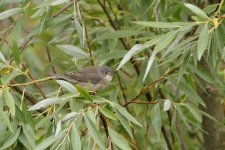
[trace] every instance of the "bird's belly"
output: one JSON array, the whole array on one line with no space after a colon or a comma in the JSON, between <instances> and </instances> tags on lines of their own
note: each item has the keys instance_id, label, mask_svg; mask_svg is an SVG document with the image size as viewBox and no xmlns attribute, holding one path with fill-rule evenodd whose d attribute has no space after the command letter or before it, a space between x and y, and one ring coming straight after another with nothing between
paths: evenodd
<instances>
[{"instance_id":1,"label":"bird's belly","mask_svg":"<svg viewBox=\"0 0 225 150\"><path fill-rule=\"evenodd\" d=\"M84 88L89 91L96 91L100 89L106 88L108 84L108 83L104 81L101 81L97 83L93 83L87 82L89 83L85 82L81 82L77 83L78 85Z\"/></svg>"}]
</instances>

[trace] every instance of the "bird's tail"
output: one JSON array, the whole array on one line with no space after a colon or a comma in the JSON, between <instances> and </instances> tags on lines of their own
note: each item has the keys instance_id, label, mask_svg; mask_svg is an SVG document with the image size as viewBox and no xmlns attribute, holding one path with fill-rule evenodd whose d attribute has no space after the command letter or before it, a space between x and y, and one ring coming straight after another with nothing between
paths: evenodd
<instances>
[{"instance_id":1,"label":"bird's tail","mask_svg":"<svg viewBox=\"0 0 225 150\"><path fill-rule=\"evenodd\" d=\"M71 79L71 78L64 75L58 74L49 74L49 76L50 76L52 80L66 80L67 81L76 83L78 81Z\"/></svg>"}]
</instances>

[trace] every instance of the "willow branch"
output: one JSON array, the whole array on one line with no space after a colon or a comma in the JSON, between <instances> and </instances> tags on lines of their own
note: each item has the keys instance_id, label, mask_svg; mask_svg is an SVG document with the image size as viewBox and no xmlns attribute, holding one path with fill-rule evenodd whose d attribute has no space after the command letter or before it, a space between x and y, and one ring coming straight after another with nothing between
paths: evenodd
<instances>
[{"instance_id":1,"label":"willow branch","mask_svg":"<svg viewBox=\"0 0 225 150\"><path fill-rule=\"evenodd\" d=\"M51 55L49 50L48 46L46 46L47 56L48 54L48 60L50 64L52 61ZM54 74L56 74L56 71L54 66L51 67Z\"/></svg>"},{"instance_id":2,"label":"willow branch","mask_svg":"<svg viewBox=\"0 0 225 150\"><path fill-rule=\"evenodd\" d=\"M157 104L162 102L157 101L159 102L142 102L131 101L129 102L128 102L122 106L125 107L130 104L146 104L144 105L149 104Z\"/></svg>"},{"instance_id":3,"label":"willow branch","mask_svg":"<svg viewBox=\"0 0 225 150\"><path fill-rule=\"evenodd\" d=\"M83 20L83 24L85 32L86 40L87 40L88 50L89 53L92 66L94 66L94 62L92 52L91 43L88 35L86 26L84 20ZM83 17L81 18L83 19Z\"/></svg>"},{"instance_id":4,"label":"willow branch","mask_svg":"<svg viewBox=\"0 0 225 150\"><path fill-rule=\"evenodd\" d=\"M169 138L166 132L166 130L164 126L162 126L161 131L162 129L162 133L164 137L167 144L168 149L170 150L174 149L171 147L173 147L170 142Z\"/></svg>"},{"instance_id":5,"label":"willow branch","mask_svg":"<svg viewBox=\"0 0 225 150\"><path fill-rule=\"evenodd\" d=\"M0 88L9 87L15 87L26 86L34 84L41 82L48 81L48 80L57 79L54 77L48 77L46 78L35 80L30 81L32 82L21 83L9 84L5 86L6 85L0 85Z\"/></svg>"},{"instance_id":6,"label":"willow branch","mask_svg":"<svg viewBox=\"0 0 225 150\"><path fill-rule=\"evenodd\" d=\"M47 97L42 89L38 83L35 83L36 86L43 97L43 98L47 98ZM34 79L30 73L29 71L28 73L27 73L31 80L35 80ZM22 64L22 66L24 69L25 71L26 69L26 68L24 64Z\"/></svg>"},{"instance_id":7,"label":"willow branch","mask_svg":"<svg viewBox=\"0 0 225 150\"><path fill-rule=\"evenodd\" d=\"M157 83L163 80L168 76L172 74L177 70L179 69L179 67L175 67L175 68L169 70L162 76L158 79L153 82L149 85L144 87L142 91L137 94L134 98L130 100L131 101L127 103L129 103L133 101L135 101L143 94L147 92L152 88L156 86ZM125 106L128 104L124 104Z\"/></svg>"},{"instance_id":8,"label":"willow branch","mask_svg":"<svg viewBox=\"0 0 225 150\"><path fill-rule=\"evenodd\" d=\"M77 2L80 0L72 0L70 3L61 9L55 14L53 15L53 19L54 18L60 15L61 14L70 7L75 3L73 2Z\"/></svg>"},{"instance_id":9,"label":"willow branch","mask_svg":"<svg viewBox=\"0 0 225 150\"><path fill-rule=\"evenodd\" d=\"M19 48L22 52L26 47L28 43L32 40L33 36L32 35L29 39L25 40L24 41Z\"/></svg>"}]
</instances>

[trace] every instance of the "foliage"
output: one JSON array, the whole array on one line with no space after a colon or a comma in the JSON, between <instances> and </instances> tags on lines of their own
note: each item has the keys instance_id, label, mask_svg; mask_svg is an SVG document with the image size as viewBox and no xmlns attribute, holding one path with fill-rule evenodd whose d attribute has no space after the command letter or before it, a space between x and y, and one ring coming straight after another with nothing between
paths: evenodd
<instances>
[{"instance_id":1,"label":"foliage","mask_svg":"<svg viewBox=\"0 0 225 150\"><path fill-rule=\"evenodd\" d=\"M16 149L34 149L38 150L49 149L143 149L185 149L185 144L191 149L201 147L200 135L204 132L201 127L202 116L206 116L215 121L213 117L198 108L206 106L197 90L205 90L202 81L212 84L219 89L220 93L224 93L225 27L224 18L225 7L223 0L218 4L209 5L205 1L198 4L184 3L178 0L149 1L143 0L122 0L118 1L102 0L93 1L89 0L43 0L39 1L21 0L2 0L0 4L0 120L0 141L1 149L11 148ZM82 88L62 80L53 81L48 77L49 73L56 73L63 74L92 64L99 66L106 64L116 70L112 84L105 89L98 91L94 95Z\"/></svg>"}]
</instances>

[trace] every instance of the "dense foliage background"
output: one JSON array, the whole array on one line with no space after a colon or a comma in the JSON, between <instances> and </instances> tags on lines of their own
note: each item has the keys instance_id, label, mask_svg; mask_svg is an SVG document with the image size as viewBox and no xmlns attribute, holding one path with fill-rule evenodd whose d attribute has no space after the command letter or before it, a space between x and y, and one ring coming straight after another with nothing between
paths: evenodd
<instances>
[{"instance_id":1,"label":"dense foliage background","mask_svg":"<svg viewBox=\"0 0 225 150\"><path fill-rule=\"evenodd\" d=\"M224 105L225 73L225 45L225 9L224 0L219 1L207 0L186 1L176 0L43 0L0 0L0 142L0 149L34 149L38 150L49 149L122 149L126 150L133 149L181 149L185 150L192 149L220 150L225 149ZM98 91L93 95L87 91L68 82L60 80L54 81L48 78L49 73L63 74L90 65L100 66L107 65L116 70L111 85L105 89Z\"/></svg>"}]
</instances>

